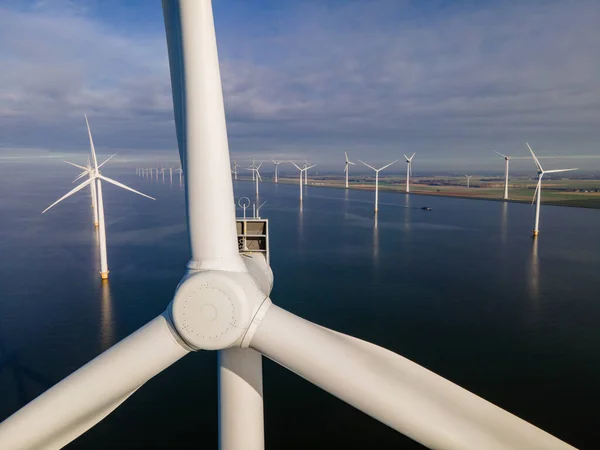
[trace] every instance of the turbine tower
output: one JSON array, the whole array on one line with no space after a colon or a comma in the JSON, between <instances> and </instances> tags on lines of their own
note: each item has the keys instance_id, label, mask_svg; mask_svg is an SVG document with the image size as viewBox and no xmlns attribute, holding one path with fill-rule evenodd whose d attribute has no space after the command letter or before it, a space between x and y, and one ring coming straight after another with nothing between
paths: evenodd
<instances>
[{"instance_id":1,"label":"turbine tower","mask_svg":"<svg viewBox=\"0 0 600 450\"><path fill-rule=\"evenodd\" d=\"M112 184L153 200L154 198L133 189L108 177L103 176L99 170L110 158L98 166L95 149L87 116L85 115L86 122L90 144L93 166L92 175L84 182L66 194L43 211L43 214L57 204L82 189L89 184L96 184L96 188L99 230L101 266L101 279L108 279L108 271L106 241L105 219L104 214L102 187L101 181L105 181Z\"/></svg>"},{"instance_id":2,"label":"turbine tower","mask_svg":"<svg viewBox=\"0 0 600 450\"><path fill-rule=\"evenodd\" d=\"M188 230L192 255L185 274L165 312L51 388L0 424L0 449L62 448L102 420L149 380L190 353L202 350L218 350L219 400L219 445L222 450L264 450L264 416L262 394L262 355L392 428L431 448L460 449L497 449L501 448L569 450L573 447L409 360L384 348L312 323L273 304L269 296L274 276L263 255L239 255L225 118L212 11L210 0L163 0L176 122L181 159L186 172L186 195Z\"/></svg>"},{"instance_id":3,"label":"turbine tower","mask_svg":"<svg viewBox=\"0 0 600 450\"><path fill-rule=\"evenodd\" d=\"M378 211L378 188L379 172L397 162L397 160L394 161L378 169L377 169L363 161L359 160L361 163L375 171L376 175L375 194L375 206L374 210L376 214Z\"/></svg>"},{"instance_id":4,"label":"turbine tower","mask_svg":"<svg viewBox=\"0 0 600 450\"><path fill-rule=\"evenodd\" d=\"M541 203L541 197L542 179L544 174L549 173L557 173L578 170L577 168L564 169L552 170L543 170L543 169L538 159L531 148L527 142L526 144L536 165L538 172L538 183L537 183L532 202L536 201L536 207L535 220L533 234L534 237L537 237L539 233L539 219Z\"/></svg>"},{"instance_id":5,"label":"turbine tower","mask_svg":"<svg viewBox=\"0 0 600 450\"><path fill-rule=\"evenodd\" d=\"M304 202L303 201L303 173L304 173L309 169L314 167L317 165L306 166L302 167L302 168L292 161L290 161L299 171L299 177L300 197L300 203Z\"/></svg>"},{"instance_id":6,"label":"turbine tower","mask_svg":"<svg viewBox=\"0 0 600 450\"><path fill-rule=\"evenodd\" d=\"M233 168L232 172L234 175L234 179L236 180L238 179L238 175L237 168L240 167L234 159L233 162Z\"/></svg>"},{"instance_id":7,"label":"turbine tower","mask_svg":"<svg viewBox=\"0 0 600 450\"><path fill-rule=\"evenodd\" d=\"M255 173L253 169L257 168L256 167L255 158L253 158L253 160L252 165L247 169L252 171L252 181L255 181Z\"/></svg>"},{"instance_id":8,"label":"turbine tower","mask_svg":"<svg viewBox=\"0 0 600 450\"><path fill-rule=\"evenodd\" d=\"M472 175L469 175L465 174L465 175L467 178L467 188L471 187L470 186L470 180L472 177Z\"/></svg>"},{"instance_id":9,"label":"turbine tower","mask_svg":"<svg viewBox=\"0 0 600 450\"><path fill-rule=\"evenodd\" d=\"M345 187L347 190L349 186L348 182L349 172L349 165L355 165L355 163L351 162L348 158L347 152L344 152L345 156L345 170L344 168L345 176Z\"/></svg>"},{"instance_id":10,"label":"turbine tower","mask_svg":"<svg viewBox=\"0 0 600 450\"><path fill-rule=\"evenodd\" d=\"M497 154L503 157L505 161L505 173L504 192L503 199L508 201L508 190L509 170L509 164L510 156L504 155L496 151L493 151Z\"/></svg>"},{"instance_id":11,"label":"turbine tower","mask_svg":"<svg viewBox=\"0 0 600 450\"><path fill-rule=\"evenodd\" d=\"M308 182L308 169L315 166L308 167L308 163L306 159L305 158L304 167L303 165L304 173L304 185L307 186Z\"/></svg>"},{"instance_id":12,"label":"turbine tower","mask_svg":"<svg viewBox=\"0 0 600 450\"><path fill-rule=\"evenodd\" d=\"M280 161L272 160L275 166L274 177L274 183L278 183L278 165L285 161Z\"/></svg>"},{"instance_id":13,"label":"turbine tower","mask_svg":"<svg viewBox=\"0 0 600 450\"><path fill-rule=\"evenodd\" d=\"M253 179L255 179L255 191L257 198L259 195L259 181L262 182L262 178L260 174L259 170L263 163L261 162L258 166L254 166L254 164L253 163L254 168L246 169L253 171Z\"/></svg>"},{"instance_id":14,"label":"turbine tower","mask_svg":"<svg viewBox=\"0 0 600 450\"><path fill-rule=\"evenodd\" d=\"M410 193L410 177L412 174L412 160L416 154L417 153L413 153L411 157L408 157L405 153L404 156L405 157L407 164L406 185L406 193Z\"/></svg>"}]
</instances>

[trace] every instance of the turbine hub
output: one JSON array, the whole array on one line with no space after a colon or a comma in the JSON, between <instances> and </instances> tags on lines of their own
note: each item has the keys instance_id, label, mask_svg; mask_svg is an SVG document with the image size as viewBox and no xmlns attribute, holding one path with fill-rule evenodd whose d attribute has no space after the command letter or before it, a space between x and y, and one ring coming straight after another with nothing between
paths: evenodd
<instances>
[{"instance_id":1,"label":"turbine hub","mask_svg":"<svg viewBox=\"0 0 600 450\"><path fill-rule=\"evenodd\" d=\"M188 273L180 283L169 307L170 315L174 326L181 339L194 350L219 350L241 344L244 337L256 312L267 297L260 289L255 280L249 273L214 271L200 271Z\"/></svg>"}]
</instances>

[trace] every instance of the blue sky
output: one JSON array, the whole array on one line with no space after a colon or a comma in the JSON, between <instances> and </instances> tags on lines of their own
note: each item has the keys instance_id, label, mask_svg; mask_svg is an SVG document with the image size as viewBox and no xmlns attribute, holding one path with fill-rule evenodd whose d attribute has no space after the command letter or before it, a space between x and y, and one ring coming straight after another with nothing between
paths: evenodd
<instances>
[{"instance_id":1,"label":"blue sky","mask_svg":"<svg viewBox=\"0 0 600 450\"><path fill-rule=\"evenodd\" d=\"M600 26L600 1L408 1L302 0L271 1L214 0L214 5L231 149L235 158L306 158L333 168L344 152L377 163L398 158L404 153L417 152L422 167L455 169L470 164L480 169L497 167L492 150L526 157L526 139L543 155L600 155ZM77 152L87 150L83 113L87 111L100 152L118 151L124 157L176 158L168 66L160 2L151 0L30 1L0 0L0 156ZM600 158L549 161L548 165L583 165L600 170Z\"/></svg>"}]
</instances>

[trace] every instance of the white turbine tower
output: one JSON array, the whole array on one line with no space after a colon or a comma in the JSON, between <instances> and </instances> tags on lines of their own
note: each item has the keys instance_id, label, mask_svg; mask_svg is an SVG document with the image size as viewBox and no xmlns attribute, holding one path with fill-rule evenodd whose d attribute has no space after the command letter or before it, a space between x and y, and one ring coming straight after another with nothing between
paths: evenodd
<instances>
[{"instance_id":1,"label":"white turbine tower","mask_svg":"<svg viewBox=\"0 0 600 450\"><path fill-rule=\"evenodd\" d=\"M509 164L510 156L504 155L496 151L493 151L497 154L503 157L505 161L505 172L504 191L503 198L504 200L508 200L508 191L509 171Z\"/></svg>"},{"instance_id":2,"label":"white turbine tower","mask_svg":"<svg viewBox=\"0 0 600 450\"><path fill-rule=\"evenodd\" d=\"M262 182L262 178L260 174L259 170L263 163L262 162L257 166L256 167L253 163L254 168L248 169L249 170L253 171L253 179L255 179L255 193L258 198L259 194L259 181Z\"/></svg>"},{"instance_id":3,"label":"white turbine tower","mask_svg":"<svg viewBox=\"0 0 600 450\"><path fill-rule=\"evenodd\" d=\"M303 165L304 173L304 185L307 186L308 182L308 169L315 166L313 166L309 167L308 164L307 160L305 158L304 167Z\"/></svg>"},{"instance_id":4,"label":"white turbine tower","mask_svg":"<svg viewBox=\"0 0 600 450\"><path fill-rule=\"evenodd\" d=\"M302 167L302 168L292 161L290 161L299 171L299 177L300 197L300 203L304 202L303 201L303 173L304 173L309 169L314 167L317 165L306 166Z\"/></svg>"},{"instance_id":5,"label":"white turbine tower","mask_svg":"<svg viewBox=\"0 0 600 450\"><path fill-rule=\"evenodd\" d=\"M561 450L574 448L543 431L403 357L376 345L317 325L274 305L269 297L273 279L265 257L241 257L238 247L224 109L211 5L210 0L163 0L176 122L181 159L186 172L186 207L192 256L186 272L165 312L51 388L0 424L0 449L59 448L68 444L109 414L145 383L192 351L219 350L219 443L222 450L264 450L264 443L261 354L349 404L428 447L440 449L512 449ZM204 440L199 433L198 446Z\"/></svg>"},{"instance_id":6,"label":"white turbine tower","mask_svg":"<svg viewBox=\"0 0 600 450\"><path fill-rule=\"evenodd\" d=\"M255 174L254 170L256 167L255 158L253 158L253 160L252 165L246 170L251 170L252 172L252 181L255 181Z\"/></svg>"},{"instance_id":7,"label":"white turbine tower","mask_svg":"<svg viewBox=\"0 0 600 450\"><path fill-rule=\"evenodd\" d=\"M472 175L469 175L465 174L465 175L467 178L467 188L471 187L470 186L470 180L472 177Z\"/></svg>"},{"instance_id":8,"label":"white turbine tower","mask_svg":"<svg viewBox=\"0 0 600 450\"><path fill-rule=\"evenodd\" d=\"M378 169L377 169L363 161L359 160L359 162L375 171L376 175L375 194L375 206L374 211L378 213L378 190L379 172L392 165L398 161L396 160L394 161Z\"/></svg>"},{"instance_id":9,"label":"white turbine tower","mask_svg":"<svg viewBox=\"0 0 600 450\"><path fill-rule=\"evenodd\" d=\"M552 170L543 170L543 169L538 159L531 148L527 142L526 144L536 165L538 172L538 183L537 183L532 202L536 201L536 207L535 220L533 234L534 237L538 236L539 232L539 219L541 203L541 197L542 179L544 174L549 173L557 173L578 170L577 168L564 169Z\"/></svg>"},{"instance_id":10,"label":"white turbine tower","mask_svg":"<svg viewBox=\"0 0 600 450\"><path fill-rule=\"evenodd\" d=\"M90 177L84 182L66 194L43 211L42 215L51 208L65 199L82 189L89 184L96 184L97 205L98 215L98 223L100 246L101 268L101 279L108 279L108 271L106 241L106 235L104 213L102 187L101 181L105 181L112 184L135 193L142 196L155 200L154 198L133 189L123 184L102 175L99 170L110 158L98 166L96 154L91 132L88 121L87 116L85 117L89 138L92 157L93 168ZM81 175L85 175L88 172L85 172Z\"/></svg>"},{"instance_id":11,"label":"white turbine tower","mask_svg":"<svg viewBox=\"0 0 600 450\"><path fill-rule=\"evenodd\" d=\"M349 165L355 165L355 163L351 162L348 158L347 152L344 152L345 156L345 170L344 168L345 176L345 187L347 190L349 185L348 183L349 169Z\"/></svg>"},{"instance_id":12,"label":"white turbine tower","mask_svg":"<svg viewBox=\"0 0 600 450\"><path fill-rule=\"evenodd\" d=\"M233 162L233 168L232 172L234 175L234 179L236 180L238 179L238 175L237 168L240 167L234 159Z\"/></svg>"},{"instance_id":13,"label":"white turbine tower","mask_svg":"<svg viewBox=\"0 0 600 450\"><path fill-rule=\"evenodd\" d=\"M413 153L411 157L408 157L405 153L404 156L405 157L407 164L406 185L406 193L410 193L410 177L412 174L412 161L416 153Z\"/></svg>"},{"instance_id":14,"label":"white turbine tower","mask_svg":"<svg viewBox=\"0 0 600 450\"><path fill-rule=\"evenodd\" d=\"M183 171L181 167L177 169L175 169L175 172L179 172L179 175L180 187L182 184Z\"/></svg>"},{"instance_id":15,"label":"white turbine tower","mask_svg":"<svg viewBox=\"0 0 600 450\"><path fill-rule=\"evenodd\" d=\"M285 161L280 161L272 160L275 166L274 175L274 183L278 183L278 165Z\"/></svg>"}]
</instances>

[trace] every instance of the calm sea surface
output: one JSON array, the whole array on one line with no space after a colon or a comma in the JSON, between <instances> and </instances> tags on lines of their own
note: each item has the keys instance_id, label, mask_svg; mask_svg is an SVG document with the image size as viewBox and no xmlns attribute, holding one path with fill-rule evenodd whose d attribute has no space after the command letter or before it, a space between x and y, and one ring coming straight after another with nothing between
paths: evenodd
<instances>
[{"instance_id":1,"label":"calm sea surface","mask_svg":"<svg viewBox=\"0 0 600 450\"><path fill-rule=\"evenodd\" d=\"M598 406L600 398L600 210L542 206L539 240L530 238L534 210L529 205L382 193L378 221L373 220L373 193L307 187L303 210L298 209L298 186L261 183L262 216L270 219L271 264L275 275L273 302L310 320L386 347L440 374L580 448L599 448ZM99 278L99 257L88 188L41 216L40 211L72 188L73 170L57 161L40 163L0 162L0 420L163 311L171 298L189 257L183 195L177 175L172 184L140 179L131 170L107 165L105 174L157 198L152 201L104 183L110 281L103 285ZM217 448L216 353L202 352L190 355L149 382L115 412L68 448ZM412 449L421 447L266 359L264 363L266 442L269 449L322 449L343 448ZM254 196L252 183L236 182L236 196Z\"/></svg>"}]
</instances>

